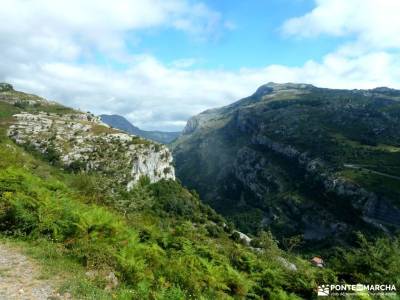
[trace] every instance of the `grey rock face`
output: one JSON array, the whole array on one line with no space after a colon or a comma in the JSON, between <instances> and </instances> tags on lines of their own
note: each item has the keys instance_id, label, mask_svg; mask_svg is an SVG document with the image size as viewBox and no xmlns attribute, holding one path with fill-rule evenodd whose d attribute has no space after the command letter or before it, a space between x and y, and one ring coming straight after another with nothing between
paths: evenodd
<instances>
[{"instance_id":1,"label":"grey rock face","mask_svg":"<svg viewBox=\"0 0 400 300\"><path fill-rule=\"evenodd\" d=\"M291 271L297 271L297 266L294 264L286 260L285 258L281 257L277 257L277 260L287 269Z\"/></svg>"},{"instance_id":2,"label":"grey rock face","mask_svg":"<svg viewBox=\"0 0 400 300\"><path fill-rule=\"evenodd\" d=\"M181 132L184 134L189 134L195 131L199 124L199 119L195 117L193 117L189 119L183 131Z\"/></svg>"},{"instance_id":3,"label":"grey rock face","mask_svg":"<svg viewBox=\"0 0 400 300\"><path fill-rule=\"evenodd\" d=\"M303 235L305 239L319 240L332 238L356 230L370 232L372 226L384 230L400 226L400 192L395 185L400 183L400 135L398 129L400 125L400 91L386 88L379 88L371 90L336 90L320 88L311 85L291 83L283 84L269 83L260 87L253 95L226 106L206 111L190 119L182 136L172 143L178 177L189 187L197 189L202 197L219 212L231 218L242 232L256 232L262 228L268 228L278 236ZM345 165L354 164L362 167L350 169Z\"/></svg>"},{"instance_id":4,"label":"grey rock face","mask_svg":"<svg viewBox=\"0 0 400 300\"><path fill-rule=\"evenodd\" d=\"M235 234L236 232L239 236L239 238L245 245L249 246L252 240L249 236L239 231L234 231Z\"/></svg>"},{"instance_id":5,"label":"grey rock face","mask_svg":"<svg viewBox=\"0 0 400 300\"><path fill-rule=\"evenodd\" d=\"M175 174L172 162L172 156L165 146L146 141L139 138L110 128L93 115L85 113L66 114L61 116L56 114L42 112L37 114L23 113L14 115L15 123L9 127L8 135L18 144L29 145L45 155L51 155L67 168L80 168L87 171L94 170L114 174L117 181L126 184L129 190L142 176L147 176L152 183L162 179L175 179Z\"/></svg>"},{"instance_id":6,"label":"grey rock face","mask_svg":"<svg viewBox=\"0 0 400 300\"><path fill-rule=\"evenodd\" d=\"M282 191L285 187L276 175L276 169L259 153L249 148L243 148L238 151L236 159L233 168L236 178L246 186L261 200L265 194L273 193L275 190Z\"/></svg>"},{"instance_id":7,"label":"grey rock face","mask_svg":"<svg viewBox=\"0 0 400 300\"><path fill-rule=\"evenodd\" d=\"M392 205L388 202L378 198L375 194L368 191L344 178L337 177L328 169L320 158L314 159L309 158L307 153L302 153L292 146L274 142L266 137L258 136L252 140L261 145L267 146L273 151L290 159L296 159L299 165L304 167L306 171L320 181L327 192L334 193L336 196L351 199L351 203L354 208L362 211L364 219L375 226L377 222L380 229L382 222L398 226L400 226L400 210Z\"/></svg>"}]
</instances>

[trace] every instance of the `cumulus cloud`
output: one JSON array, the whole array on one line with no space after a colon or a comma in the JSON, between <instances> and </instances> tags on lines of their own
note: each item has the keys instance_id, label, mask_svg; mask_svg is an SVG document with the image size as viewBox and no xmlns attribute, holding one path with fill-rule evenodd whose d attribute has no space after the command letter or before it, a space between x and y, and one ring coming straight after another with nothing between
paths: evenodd
<instances>
[{"instance_id":1,"label":"cumulus cloud","mask_svg":"<svg viewBox=\"0 0 400 300\"><path fill-rule=\"evenodd\" d=\"M68 105L97 113L115 113L124 115L136 125L146 129L180 130L190 116L209 108L224 105L252 93L260 85L270 81L281 82L304 82L326 87L349 88L372 88L378 86L400 87L400 68L398 36L393 33L399 30L395 7L397 1L381 0L378 8L373 0L348 0L316 1L316 8L307 14L287 21L282 28L286 35L305 38L324 34L347 37L347 42L318 61L310 59L300 66L271 65L258 68L244 68L234 71L219 69L203 69L196 67L199 58L184 58L170 62L163 62L148 54L133 54L128 51L129 43L135 43L135 32L143 29L164 27L179 30L198 40L217 38L223 28L233 29L233 24L223 19L222 15L203 4L180 0L116 1L94 0L81 1L21 0L0 0L0 4L4 9L0 10L0 79L14 84L16 88L41 95ZM92 58L99 54L122 64L122 68L99 64ZM387 38L380 42L379 34ZM386 32L382 30L392 21ZM366 24L372 21L376 27Z\"/></svg>"},{"instance_id":2,"label":"cumulus cloud","mask_svg":"<svg viewBox=\"0 0 400 300\"><path fill-rule=\"evenodd\" d=\"M325 56L322 62L308 61L302 66L296 68L279 65L271 65L263 68L243 69L237 71L211 70L193 70L166 65L150 56L142 56L125 71L108 70L96 65L76 65L64 63L49 63L15 70L6 79L22 89L40 94L52 99L61 99L68 105L97 113L118 113L126 116L137 125L147 129L178 130L182 128L189 117L206 109L227 104L251 93L260 85L270 81L281 82L308 82L319 86L343 88L371 88L382 85L399 87L400 64L396 56L383 52L370 54L356 58L347 58L335 53Z\"/></svg>"},{"instance_id":3,"label":"cumulus cloud","mask_svg":"<svg viewBox=\"0 0 400 300\"><path fill-rule=\"evenodd\" d=\"M87 0L83 1L75 0L63 1L41 0L1 0L0 21L0 37L2 45L16 44L17 48L9 49L14 58L32 60L32 57L39 60L52 58L57 59L73 60L82 55L89 55L91 50L95 49L122 59L126 47L132 40L127 38L127 33L150 28L162 27L180 30L200 39L211 37L220 27L224 27L224 21L219 13L210 9L202 3L192 4L185 0L115 0L111 2L107 0Z\"/></svg>"},{"instance_id":4,"label":"cumulus cloud","mask_svg":"<svg viewBox=\"0 0 400 300\"><path fill-rule=\"evenodd\" d=\"M400 10L400 1L396 0L316 0L316 7L310 12L302 16L293 18L286 21L282 27L282 31L288 35L300 37L315 37L323 34L344 37L355 36L353 43L361 44L369 49L384 49L393 47L400 48L400 19L397 14Z\"/></svg>"},{"instance_id":5,"label":"cumulus cloud","mask_svg":"<svg viewBox=\"0 0 400 300\"><path fill-rule=\"evenodd\" d=\"M0 58L0 79L14 83L17 87L45 96L54 98L67 104L99 112L103 110L111 112L110 107L121 113L137 117L134 121L137 125L159 127L182 127L182 120L163 118L162 122L156 123L162 109L166 111L172 108L180 95L177 81L164 76L174 75L175 69L187 68L194 64L195 60L186 58L171 63L169 69L147 55L131 55L129 47L138 42L136 33L142 30L158 28L171 28L187 34L190 38L201 41L217 39L222 31L231 29L230 23L223 19L220 13L209 8L204 3L185 0L115 0L111 2L107 0L74 0L64 1L42 0L0 0ZM111 65L98 65L95 60L99 57L105 57ZM113 64L123 65L123 71L113 71ZM152 80L162 80L158 87ZM194 111L186 110L185 117ZM193 107L206 107L195 103ZM170 107L164 104L170 100Z\"/></svg>"},{"instance_id":6,"label":"cumulus cloud","mask_svg":"<svg viewBox=\"0 0 400 300\"><path fill-rule=\"evenodd\" d=\"M333 52L326 55L321 63L309 62L302 69L307 73L311 70L315 73L321 73L318 81L328 86L351 87L371 87L375 85L386 85L399 88L400 80L400 18L397 17L400 10L400 1L396 0L316 0L314 9L305 15L289 19L282 25L281 30L286 36L298 38L315 38L324 35L343 38L344 42Z\"/></svg>"}]
</instances>

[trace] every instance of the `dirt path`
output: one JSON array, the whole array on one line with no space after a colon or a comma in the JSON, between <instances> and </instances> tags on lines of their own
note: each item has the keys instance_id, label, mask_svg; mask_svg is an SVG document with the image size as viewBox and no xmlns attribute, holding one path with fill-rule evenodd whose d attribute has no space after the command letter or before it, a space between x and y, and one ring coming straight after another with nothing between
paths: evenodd
<instances>
[{"instance_id":1,"label":"dirt path","mask_svg":"<svg viewBox=\"0 0 400 300\"><path fill-rule=\"evenodd\" d=\"M54 284L48 280L40 279L40 268L34 261L19 252L18 248L17 248L0 243L0 300L25 300L66 299L63 297L59 297L54 289Z\"/></svg>"},{"instance_id":2,"label":"dirt path","mask_svg":"<svg viewBox=\"0 0 400 300\"><path fill-rule=\"evenodd\" d=\"M393 179L395 179L400 180L400 177L398 176L388 174L376 171L366 168L357 165L351 164L345 164L343 165L345 168L356 169L368 171L372 173L386 177Z\"/></svg>"}]
</instances>

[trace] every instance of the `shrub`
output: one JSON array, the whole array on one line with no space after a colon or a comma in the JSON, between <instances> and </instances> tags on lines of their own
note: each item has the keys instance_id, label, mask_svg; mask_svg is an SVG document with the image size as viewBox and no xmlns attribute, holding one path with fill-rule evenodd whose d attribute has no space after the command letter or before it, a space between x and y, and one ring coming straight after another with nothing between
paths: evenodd
<instances>
[{"instance_id":1,"label":"shrub","mask_svg":"<svg viewBox=\"0 0 400 300\"><path fill-rule=\"evenodd\" d=\"M354 283L365 282L374 282L385 283L389 280L391 284L400 285L400 270L398 266L400 263L400 239L397 237L392 239L387 237L383 238L378 238L375 242L368 241L366 237L360 233L356 233L357 247L351 249L337 248L333 257L329 262L330 266L339 272L339 276L344 280Z\"/></svg>"},{"instance_id":2,"label":"shrub","mask_svg":"<svg viewBox=\"0 0 400 300\"><path fill-rule=\"evenodd\" d=\"M15 107L22 109L26 109L29 105L30 104L26 101L23 101L19 100L21 101L16 101L14 104Z\"/></svg>"},{"instance_id":3,"label":"shrub","mask_svg":"<svg viewBox=\"0 0 400 300\"><path fill-rule=\"evenodd\" d=\"M58 163L60 159L60 155L56 149L53 143L51 141L46 150L45 155L46 160L47 160L52 164L56 164Z\"/></svg>"},{"instance_id":4,"label":"shrub","mask_svg":"<svg viewBox=\"0 0 400 300\"><path fill-rule=\"evenodd\" d=\"M157 200L156 203L156 207L158 210L162 210L170 214L190 218L195 218L195 214L199 212L198 206L194 197L187 191L182 188L179 184L174 181L170 180L162 180L158 182L151 185L150 187L153 192L154 196Z\"/></svg>"},{"instance_id":5,"label":"shrub","mask_svg":"<svg viewBox=\"0 0 400 300\"><path fill-rule=\"evenodd\" d=\"M68 178L68 186L56 179L50 171L55 172L56 168L42 169L43 179L29 171L28 157L10 157L13 166L5 165L0 171L0 229L3 233L28 239L44 238L56 244L63 254L89 269L112 270L118 277L123 287L133 291L132 293L115 293L121 300L125 297L137 299L231 299L285 297L292 297L286 290L308 298L312 293L318 274L304 267L298 272L287 271L276 261L277 243L269 233L260 234L259 243L266 249L265 253L253 253L248 247L230 241L219 224L213 224L208 216L223 222L212 210L200 203L198 198L190 193L175 181L162 181L152 184L145 177L129 192L120 190L103 176L83 173L71 174L57 173L59 178ZM206 226L199 225L198 220L206 222ZM97 284L102 287L105 283L100 280ZM129 211L126 207L129 203L133 203ZM326 276L326 270L317 270ZM35 172L42 168L35 165ZM102 195L101 201L95 201Z\"/></svg>"},{"instance_id":6,"label":"shrub","mask_svg":"<svg viewBox=\"0 0 400 300\"><path fill-rule=\"evenodd\" d=\"M74 172L81 172L85 170L86 170L87 164L85 162L78 160L73 160L69 165L65 167L65 169Z\"/></svg>"}]
</instances>

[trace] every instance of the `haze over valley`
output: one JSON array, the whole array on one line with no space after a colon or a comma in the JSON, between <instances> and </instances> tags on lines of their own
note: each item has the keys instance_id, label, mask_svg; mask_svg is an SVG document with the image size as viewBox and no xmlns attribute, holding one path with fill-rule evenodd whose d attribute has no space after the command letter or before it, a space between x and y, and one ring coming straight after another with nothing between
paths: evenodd
<instances>
[{"instance_id":1,"label":"haze over valley","mask_svg":"<svg viewBox=\"0 0 400 300\"><path fill-rule=\"evenodd\" d=\"M0 299L10 300L77 299L160 300L213 299L292 299L398 299L400 288L400 91L400 2L395 0L253 0L249 1L173 0L90 0L86 1L0 0Z\"/></svg>"}]
</instances>

